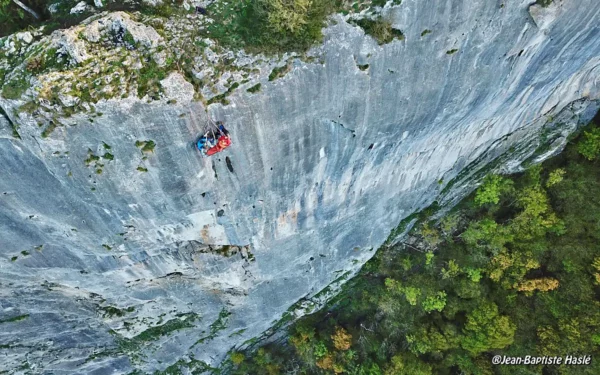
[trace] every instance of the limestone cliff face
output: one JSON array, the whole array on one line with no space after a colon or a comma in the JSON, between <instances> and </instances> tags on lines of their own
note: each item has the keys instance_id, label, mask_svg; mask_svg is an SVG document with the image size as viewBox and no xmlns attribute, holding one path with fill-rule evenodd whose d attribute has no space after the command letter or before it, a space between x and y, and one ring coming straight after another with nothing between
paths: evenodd
<instances>
[{"instance_id":1,"label":"limestone cliff face","mask_svg":"<svg viewBox=\"0 0 600 375\"><path fill-rule=\"evenodd\" d=\"M0 104L19 129L20 139L13 137L7 120L0 118L0 369L13 373L127 373L137 369L149 373L179 362L195 368L218 365L228 350L258 336L278 321L312 309L311 298L333 282L333 289L369 259L402 219L438 199L442 189L472 162L490 160L514 146L521 151L499 166L512 171L534 151L538 134L548 121L555 130L550 152L560 146L568 132L597 109L600 92L600 1L557 1L549 8L530 7L530 1L434 1L406 0L399 6L386 9L406 38L382 46L337 15L325 32L325 42L313 50L314 62L294 61L291 71L274 82L262 76L260 92L233 91L227 105L190 102L189 86L174 74L166 86L178 100L148 102L130 98L101 101L95 107L102 116L73 115L70 125L55 129L48 137L41 137L39 127L28 115L12 113L18 102L3 99ZM215 157L202 159L192 144L210 117L226 122L234 145ZM469 189L464 183L447 188L443 199L450 201Z\"/></svg>"}]
</instances>

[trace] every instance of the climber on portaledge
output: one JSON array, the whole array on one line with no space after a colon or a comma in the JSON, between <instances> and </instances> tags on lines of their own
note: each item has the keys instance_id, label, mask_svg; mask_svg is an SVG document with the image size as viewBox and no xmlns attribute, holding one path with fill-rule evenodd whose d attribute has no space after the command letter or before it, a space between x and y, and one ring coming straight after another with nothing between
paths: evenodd
<instances>
[{"instance_id":1,"label":"climber on portaledge","mask_svg":"<svg viewBox=\"0 0 600 375\"><path fill-rule=\"evenodd\" d=\"M229 136L229 133L221 122L217 122L219 136L216 140L215 134L212 132L206 132L203 137L200 138L197 143L197 147L203 156L211 156L217 153L222 151L231 145L231 140ZM213 133L210 136L209 133Z\"/></svg>"}]
</instances>

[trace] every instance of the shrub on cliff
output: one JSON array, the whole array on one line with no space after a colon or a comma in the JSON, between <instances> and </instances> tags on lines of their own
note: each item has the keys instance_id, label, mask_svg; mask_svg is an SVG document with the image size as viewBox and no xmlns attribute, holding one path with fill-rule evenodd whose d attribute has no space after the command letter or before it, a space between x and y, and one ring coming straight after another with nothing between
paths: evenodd
<instances>
[{"instance_id":1,"label":"shrub on cliff","mask_svg":"<svg viewBox=\"0 0 600 375\"><path fill-rule=\"evenodd\" d=\"M251 52L264 52L268 53L294 51L304 51L314 44L322 40L321 30L325 25L326 17L335 11L337 4L336 0L242 0L234 5L231 9L221 11L214 15L215 22L210 25L208 35L231 47L242 47Z\"/></svg>"},{"instance_id":2,"label":"shrub on cliff","mask_svg":"<svg viewBox=\"0 0 600 375\"><path fill-rule=\"evenodd\" d=\"M288 33L295 34L301 31L304 26L308 23L308 12L312 4L313 0L255 0L254 5L257 14L266 21L268 27L272 29L276 33Z\"/></svg>"}]
</instances>

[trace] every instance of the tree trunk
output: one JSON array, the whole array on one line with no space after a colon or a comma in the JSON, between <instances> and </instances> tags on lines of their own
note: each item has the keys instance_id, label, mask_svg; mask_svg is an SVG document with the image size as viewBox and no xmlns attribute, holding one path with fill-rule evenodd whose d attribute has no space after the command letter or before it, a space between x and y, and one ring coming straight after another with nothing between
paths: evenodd
<instances>
[{"instance_id":1,"label":"tree trunk","mask_svg":"<svg viewBox=\"0 0 600 375\"><path fill-rule=\"evenodd\" d=\"M24 4L21 1L17 0L12 0L14 3L30 14L36 19L39 20L40 18L40 17L35 11Z\"/></svg>"}]
</instances>

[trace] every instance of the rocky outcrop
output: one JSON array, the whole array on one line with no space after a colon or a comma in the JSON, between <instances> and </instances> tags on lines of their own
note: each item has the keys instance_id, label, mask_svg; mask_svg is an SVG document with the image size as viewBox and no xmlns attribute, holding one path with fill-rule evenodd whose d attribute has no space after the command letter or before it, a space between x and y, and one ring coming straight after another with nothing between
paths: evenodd
<instances>
[{"instance_id":1,"label":"rocky outcrop","mask_svg":"<svg viewBox=\"0 0 600 375\"><path fill-rule=\"evenodd\" d=\"M402 219L440 198L450 202L472 188L476 170L509 153L497 169L518 170L522 161L548 154L535 152L540 133L551 130L553 150L559 149L563 138L598 108L600 68L600 3L594 0L562 1L554 19L543 27L529 15L529 2L453 1L407 1L384 10L405 38L381 45L338 15L325 31L325 42L309 52L310 61L285 56L280 78L269 80L272 67L256 73L248 87L261 83L260 90L229 89L228 104L190 101L192 91L179 74L168 75L158 82L165 90L157 100L139 99L122 92L55 119L63 123L44 136L35 116L21 108L25 99L0 100L8 118L0 120L0 316L0 354L4 368L16 373L127 373L136 368L147 374L175 363L198 369L218 365L230 349L247 344L277 322L309 311L347 278L369 259ZM196 137L204 131L209 118L226 122L234 144L222 154L203 160L193 147ZM77 83L77 76L71 69L54 73L62 82ZM60 105L42 102L40 113ZM74 89L68 94L86 100ZM150 64L145 58L130 63Z\"/></svg>"}]
</instances>

